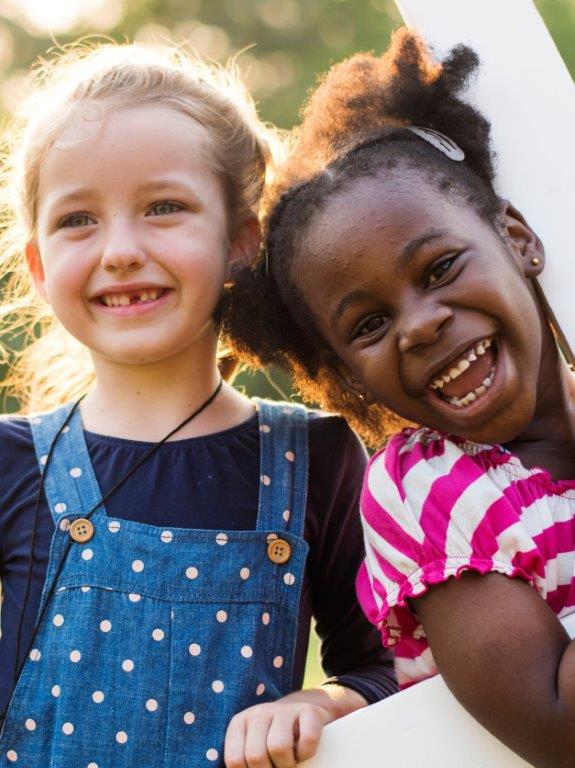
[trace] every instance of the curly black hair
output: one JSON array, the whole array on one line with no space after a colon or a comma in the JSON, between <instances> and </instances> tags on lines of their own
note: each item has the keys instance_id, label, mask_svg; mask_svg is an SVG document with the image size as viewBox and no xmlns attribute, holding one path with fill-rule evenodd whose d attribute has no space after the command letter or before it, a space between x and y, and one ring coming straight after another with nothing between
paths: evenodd
<instances>
[{"instance_id":1,"label":"curly black hair","mask_svg":"<svg viewBox=\"0 0 575 768\"><path fill-rule=\"evenodd\" d=\"M220 325L238 356L252 366L275 364L289 370L304 399L344 415L371 445L379 445L404 422L378 404L367 404L349 393L334 371L335 354L316 328L311 312L297 287L295 266L300 258L309 258L305 245L310 224L334 194L352 185L353 181L403 166L414 169L443 194L474 209L481 217L496 228L501 204L493 188L494 169L489 122L459 95L479 66L478 58L473 50L460 44L441 62L435 61L423 40L414 33L402 28L396 32L385 55L359 54L333 67L310 96L302 112L303 124L295 131L289 154L273 184L268 187L263 204L265 247L256 265L239 273L234 287L221 306ZM406 127L411 126L426 127L446 134L465 152L465 162L454 162Z\"/></svg>"}]
</instances>

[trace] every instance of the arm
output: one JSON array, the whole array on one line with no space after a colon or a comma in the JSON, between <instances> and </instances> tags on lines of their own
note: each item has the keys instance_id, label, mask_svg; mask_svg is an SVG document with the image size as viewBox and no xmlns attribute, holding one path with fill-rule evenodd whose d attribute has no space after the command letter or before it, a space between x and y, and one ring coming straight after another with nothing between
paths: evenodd
<instances>
[{"instance_id":1,"label":"arm","mask_svg":"<svg viewBox=\"0 0 575 768\"><path fill-rule=\"evenodd\" d=\"M527 583L495 573L482 576L468 572L459 580L453 579L431 588L427 594L412 601L425 631L438 668L454 694L471 714L499 739L538 768L572 768L575 764L575 642L571 642L558 620L544 601Z\"/></svg>"},{"instance_id":2,"label":"arm","mask_svg":"<svg viewBox=\"0 0 575 768\"><path fill-rule=\"evenodd\" d=\"M364 553L358 507L359 494L366 460L365 451L358 440L341 419L322 419L310 423L310 479L306 527L306 537L311 545L307 573L317 630L322 642L322 664L330 679L315 689L294 692L276 702L257 705L235 716L231 722L226 736L225 759L227 768L289 768L315 754L323 725L394 692L396 688L391 655L381 644L378 633L365 619L355 597L354 578Z\"/></svg>"}]
</instances>

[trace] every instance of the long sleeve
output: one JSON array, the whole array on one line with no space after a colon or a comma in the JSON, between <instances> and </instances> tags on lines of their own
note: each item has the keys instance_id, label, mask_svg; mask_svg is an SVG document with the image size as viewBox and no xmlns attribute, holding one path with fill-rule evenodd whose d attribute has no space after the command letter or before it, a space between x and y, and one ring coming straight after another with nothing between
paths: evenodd
<instances>
[{"instance_id":1,"label":"long sleeve","mask_svg":"<svg viewBox=\"0 0 575 768\"><path fill-rule=\"evenodd\" d=\"M359 499L367 458L364 447L342 419L332 417L312 420L310 426L311 459L307 534L311 542L309 568L311 580L313 614L321 644L322 665L331 682L338 682L358 692L371 704L397 691L392 653L383 647L378 631L366 620L357 599L354 586L355 576L364 556L364 548L359 513Z\"/></svg>"}]
</instances>

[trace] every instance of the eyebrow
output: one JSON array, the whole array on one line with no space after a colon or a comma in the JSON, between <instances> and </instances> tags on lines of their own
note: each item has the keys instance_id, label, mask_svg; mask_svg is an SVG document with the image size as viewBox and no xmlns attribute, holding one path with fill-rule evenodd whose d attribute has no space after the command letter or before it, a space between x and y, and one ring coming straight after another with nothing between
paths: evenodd
<instances>
[{"instance_id":1,"label":"eyebrow","mask_svg":"<svg viewBox=\"0 0 575 768\"><path fill-rule=\"evenodd\" d=\"M166 188L177 188L184 189L196 195L197 191L193 184L190 184L189 179L183 179L176 177L167 177L149 181L138 187L138 192L148 192L159 191ZM55 196L50 202L51 207L82 201L94 195L94 190L88 187L79 187Z\"/></svg>"},{"instance_id":2,"label":"eyebrow","mask_svg":"<svg viewBox=\"0 0 575 768\"><path fill-rule=\"evenodd\" d=\"M337 322L350 305L366 300L370 294L366 291L362 289L356 289L346 294L340 301L332 314L330 322L333 330L334 330Z\"/></svg>"},{"instance_id":3,"label":"eyebrow","mask_svg":"<svg viewBox=\"0 0 575 768\"><path fill-rule=\"evenodd\" d=\"M421 236L410 241L403 249L400 254L398 268L405 267L411 262L421 248L428 243L445 237L449 234L447 230L441 229L431 229ZM362 289L356 289L348 293L341 299L331 317L331 325L333 330L335 330L336 323L348 308L350 306L365 300L369 297L369 293Z\"/></svg>"},{"instance_id":4,"label":"eyebrow","mask_svg":"<svg viewBox=\"0 0 575 768\"><path fill-rule=\"evenodd\" d=\"M398 268L403 268L407 267L422 247L429 243L445 237L450 233L446 230L442 229L431 229L421 236L410 241L403 249L400 254L399 259Z\"/></svg>"}]
</instances>

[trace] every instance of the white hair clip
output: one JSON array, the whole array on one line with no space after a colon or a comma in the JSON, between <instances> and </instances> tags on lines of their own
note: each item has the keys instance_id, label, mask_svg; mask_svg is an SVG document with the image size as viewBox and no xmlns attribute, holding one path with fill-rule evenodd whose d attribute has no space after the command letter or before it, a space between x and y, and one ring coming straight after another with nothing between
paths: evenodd
<instances>
[{"instance_id":1,"label":"white hair clip","mask_svg":"<svg viewBox=\"0 0 575 768\"><path fill-rule=\"evenodd\" d=\"M410 131L429 143L444 154L450 159L456 161L461 161L465 159L465 154L461 148L452 140L443 134L435 130L427 128L414 126L404 126Z\"/></svg>"}]
</instances>

